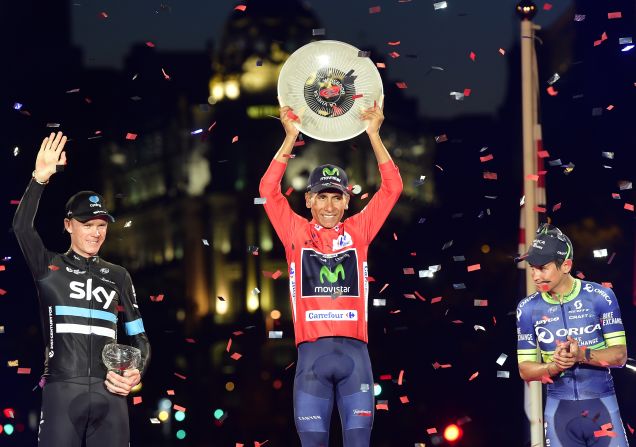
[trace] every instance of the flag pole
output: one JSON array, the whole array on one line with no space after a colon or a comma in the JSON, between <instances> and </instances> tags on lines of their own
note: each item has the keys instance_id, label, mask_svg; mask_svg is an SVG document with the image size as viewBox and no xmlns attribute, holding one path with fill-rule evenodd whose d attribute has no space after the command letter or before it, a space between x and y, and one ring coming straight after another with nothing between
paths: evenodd
<instances>
[{"instance_id":1,"label":"flag pole","mask_svg":"<svg viewBox=\"0 0 636 447\"><path fill-rule=\"evenodd\" d=\"M526 246L534 239L534 232L538 226L537 203L537 185L536 180L537 170L537 153L535 145L535 120L537 108L537 95L536 86L533 81L534 53L534 34L535 26L532 21L536 11L536 5L529 0L522 0L516 7L517 12L521 19L521 40L522 118L523 144L523 170L525 203L523 210L523 215ZM542 398L542 382L534 381L526 384L524 388L525 401L529 403L528 416L530 423L530 438L532 447L544 447L544 441ZM531 275L531 270L526 266L526 280L527 296L535 292ZM537 348L537 361L541 361L539 352Z\"/></svg>"}]
</instances>

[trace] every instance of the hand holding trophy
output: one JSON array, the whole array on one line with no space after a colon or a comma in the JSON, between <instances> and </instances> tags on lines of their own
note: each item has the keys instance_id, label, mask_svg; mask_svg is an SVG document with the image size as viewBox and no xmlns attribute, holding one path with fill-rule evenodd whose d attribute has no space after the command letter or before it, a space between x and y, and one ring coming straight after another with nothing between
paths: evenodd
<instances>
[{"instance_id":1,"label":"hand holding trophy","mask_svg":"<svg viewBox=\"0 0 636 447\"><path fill-rule=\"evenodd\" d=\"M139 369L141 361L141 351L136 347L115 343L105 344L102 354L102 359L108 371L105 382L106 387L110 392L124 396L128 395L133 387L139 383L141 379Z\"/></svg>"}]
</instances>

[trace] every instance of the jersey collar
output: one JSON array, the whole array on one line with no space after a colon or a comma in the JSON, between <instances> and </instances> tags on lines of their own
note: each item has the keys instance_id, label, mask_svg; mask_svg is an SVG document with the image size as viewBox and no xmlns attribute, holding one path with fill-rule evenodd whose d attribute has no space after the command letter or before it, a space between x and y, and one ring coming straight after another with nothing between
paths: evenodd
<instances>
[{"instance_id":1,"label":"jersey collar","mask_svg":"<svg viewBox=\"0 0 636 447\"><path fill-rule=\"evenodd\" d=\"M92 256L87 258L78 254L72 248L68 248L70 249L66 252L66 256L73 260L73 261L85 264L91 263L92 264L97 264L101 261L100 260L99 256Z\"/></svg>"},{"instance_id":2,"label":"jersey collar","mask_svg":"<svg viewBox=\"0 0 636 447\"><path fill-rule=\"evenodd\" d=\"M562 301L559 300L557 295L557 299L553 298L551 294L547 292L542 292L541 295L543 299L547 302L551 304L560 304L568 302L576 298L581 290L581 282L579 278L574 278L574 283L572 289L567 293L562 296Z\"/></svg>"}]
</instances>

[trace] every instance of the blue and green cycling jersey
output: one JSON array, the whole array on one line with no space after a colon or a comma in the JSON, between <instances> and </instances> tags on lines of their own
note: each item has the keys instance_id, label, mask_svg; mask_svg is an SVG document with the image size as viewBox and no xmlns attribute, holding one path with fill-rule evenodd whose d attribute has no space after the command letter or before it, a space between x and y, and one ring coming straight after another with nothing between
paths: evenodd
<instances>
[{"instance_id":1,"label":"blue and green cycling jersey","mask_svg":"<svg viewBox=\"0 0 636 447\"><path fill-rule=\"evenodd\" d=\"M550 294L537 292L520 301L516 310L518 339L517 348L518 362L537 361L536 354L538 345L543 362L551 362L558 341L565 342L569 335L578 341L579 345L588 349L601 349L618 345L626 345L625 333L617 300L612 290L595 283L576 279L572 291L559 300L555 300ZM559 399L574 400L604 397L614 394L613 380L608 368L580 364L565 371L559 377L553 377L553 383L548 385L548 396Z\"/></svg>"}]
</instances>

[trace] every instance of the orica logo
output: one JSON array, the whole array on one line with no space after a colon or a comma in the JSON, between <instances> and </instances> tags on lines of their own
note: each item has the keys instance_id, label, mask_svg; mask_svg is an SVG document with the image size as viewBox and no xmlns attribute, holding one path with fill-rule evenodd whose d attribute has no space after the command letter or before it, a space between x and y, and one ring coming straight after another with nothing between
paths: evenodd
<instances>
[{"instance_id":1,"label":"orica logo","mask_svg":"<svg viewBox=\"0 0 636 447\"><path fill-rule=\"evenodd\" d=\"M516 311L516 317L519 322L520 319L522 314L522 310L519 308L517 308Z\"/></svg>"},{"instance_id":2,"label":"orica logo","mask_svg":"<svg viewBox=\"0 0 636 447\"><path fill-rule=\"evenodd\" d=\"M546 328L542 326L537 326L535 330L537 337L537 341L539 342L548 343L552 343L554 340L554 336L551 331Z\"/></svg>"}]
</instances>

